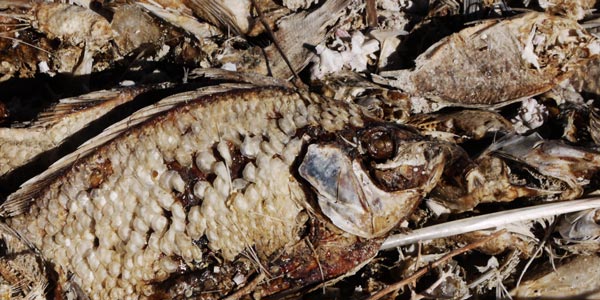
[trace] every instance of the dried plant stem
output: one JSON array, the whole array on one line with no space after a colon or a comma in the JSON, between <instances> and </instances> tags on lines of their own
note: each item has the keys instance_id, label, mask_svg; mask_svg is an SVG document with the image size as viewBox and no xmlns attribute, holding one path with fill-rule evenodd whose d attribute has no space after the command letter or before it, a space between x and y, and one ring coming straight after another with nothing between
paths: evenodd
<instances>
[{"instance_id":1,"label":"dried plant stem","mask_svg":"<svg viewBox=\"0 0 600 300\"><path fill-rule=\"evenodd\" d=\"M256 10L260 21L265 28L271 39L275 47L278 51L294 76L296 82L300 81L299 76L284 52L275 35L265 18L263 13L258 4L256 0L251 0L252 4Z\"/></svg>"},{"instance_id":2,"label":"dried plant stem","mask_svg":"<svg viewBox=\"0 0 600 300\"><path fill-rule=\"evenodd\" d=\"M368 26L374 28L378 26L377 13L376 0L366 0L366 18Z\"/></svg>"},{"instance_id":3,"label":"dried plant stem","mask_svg":"<svg viewBox=\"0 0 600 300\"><path fill-rule=\"evenodd\" d=\"M380 299L388 294L396 291L408 284L414 282L427 273L431 270L445 263L452 258L456 256L479 247L505 233L507 231L503 229L492 234L487 237L458 249L453 250L438 260L419 270L409 277L394 284L390 285L368 298L368 300L375 300Z\"/></svg>"},{"instance_id":4,"label":"dried plant stem","mask_svg":"<svg viewBox=\"0 0 600 300\"><path fill-rule=\"evenodd\" d=\"M52 56L52 53L44 49L16 38L10 37L3 35L0 34L0 38L8 39L9 40L18 42L31 47L38 50L46 53L51 56Z\"/></svg>"},{"instance_id":5,"label":"dried plant stem","mask_svg":"<svg viewBox=\"0 0 600 300\"><path fill-rule=\"evenodd\" d=\"M251 281L241 288L236 291L232 294L222 299L225 300L237 300L250 293L255 289L257 285L261 283L264 278L265 280L265 274L261 272L259 272L259 274Z\"/></svg>"},{"instance_id":6,"label":"dried plant stem","mask_svg":"<svg viewBox=\"0 0 600 300\"><path fill-rule=\"evenodd\" d=\"M557 224L557 220L555 219L552 223L549 228L546 229L546 232L544 237L539 243L536 250L532 256L529 259L521 272L517 281L516 285L517 289L520 285L521 281L523 278L529 267L530 267L534 260L538 255L543 250L546 243L555 229Z\"/></svg>"},{"instance_id":7,"label":"dried plant stem","mask_svg":"<svg viewBox=\"0 0 600 300\"><path fill-rule=\"evenodd\" d=\"M392 249L396 247L412 244L419 241L429 240L457 235L475 231L501 227L508 224L552 216L595 208L600 208L600 196L587 199L564 201L533 206L498 212L444 223L415 230L409 233L394 235L387 238L380 249L383 250Z\"/></svg>"}]
</instances>

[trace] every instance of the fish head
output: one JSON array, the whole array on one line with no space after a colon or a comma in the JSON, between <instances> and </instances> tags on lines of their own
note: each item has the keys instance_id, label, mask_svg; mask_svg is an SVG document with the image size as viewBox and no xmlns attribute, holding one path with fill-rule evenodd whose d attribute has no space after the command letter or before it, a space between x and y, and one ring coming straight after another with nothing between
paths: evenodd
<instances>
[{"instance_id":1,"label":"fish head","mask_svg":"<svg viewBox=\"0 0 600 300\"><path fill-rule=\"evenodd\" d=\"M299 175L309 183L317 195L317 201L321 212L330 219L333 224L344 231L365 238L371 238L383 236L410 215L423 196L433 188L442 174L445 163L445 145L427 140L410 129L392 124L376 124L354 132L351 140L347 137L333 141L309 145L306 153L299 167Z\"/></svg>"}]
</instances>

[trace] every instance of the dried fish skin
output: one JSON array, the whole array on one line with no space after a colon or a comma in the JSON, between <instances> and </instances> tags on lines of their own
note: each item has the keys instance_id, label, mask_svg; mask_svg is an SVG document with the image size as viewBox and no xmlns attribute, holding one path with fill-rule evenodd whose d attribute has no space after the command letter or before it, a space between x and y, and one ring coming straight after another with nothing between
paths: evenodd
<instances>
[{"instance_id":1,"label":"dried fish skin","mask_svg":"<svg viewBox=\"0 0 600 300\"><path fill-rule=\"evenodd\" d=\"M114 40L120 54L124 56L139 48L145 44L157 44L160 40L162 36L161 29L152 18L137 5L122 5L116 9L111 21L111 28L114 34Z\"/></svg>"},{"instance_id":2,"label":"dried fish skin","mask_svg":"<svg viewBox=\"0 0 600 300\"><path fill-rule=\"evenodd\" d=\"M59 3L41 3L36 5L31 9L34 14L33 25L41 32L45 33L50 39L57 38L74 46L86 45L88 51L101 51L107 44L105 43L113 38L113 33L109 22L104 18L90 9L84 8L79 6Z\"/></svg>"},{"instance_id":3,"label":"dried fish skin","mask_svg":"<svg viewBox=\"0 0 600 300\"><path fill-rule=\"evenodd\" d=\"M582 91L593 94L600 95L600 57L596 57L590 60L589 60L587 64L582 65L576 69L573 75L570 79L570 82L577 91Z\"/></svg>"},{"instance_id":4,"label":"dried fish skin","mask_svg":"<svg viewBox=\"0 0 600 300\"><path fill-rule=\"evenodd\" d=\"M557 225L556 230L561 236L554 238L554 243L560 248L572 254L596 254L600 249L600 245L598 242L600 239L600 226L597 221L598 219L598 209L590 209L588 210L567 214L560 217Z\"/></svg>"},{"instance_id":5,"label":"dried fish skin","mask_svg":"<svg viewBox=\"0 0 600 300\"><path fill-rule=\"evenodd\" d=\"M580 241L591 240L596 241L600 236L600 226L597 222L598 216L598 210L591 209L589 210L568 214L562 216L558 225L557 226L557 230L560 234L562 238L568 242L575 241Z\"/></svg>"},{"instance_id":6,"label":"dried fish skin","mask_svg":"<svg viewBox=\"0 0 600 300\"><path fill-rule=\"evenodd\" d=\"M410 94L438 102L458 106L493 106L507 103L546 92L570 75L573 65L580 63L596 53L598 41L573 20L541 13L529 13L524 15L503 21L489 21L463 30L446 38L435 44L417 58L415 70L406 70L382 72L381 75L385 77L381 82L403 90Z\"/></svg>"},{"instance_id":7,"label":"dried fish skin","mask_svg":"<svg viewBox=\"0 0 600 300\"><path fill-rule=\"evenodd\" d=\"M314 95L300 95L284 89L263 87L259 89L242 89L219 93L201 91L168 98L116 125L117 135L110 132L100 135L98 144L91 142L27 184L0 207L8 225L33 244L61 275L59 285L67 283L66 274L73 273L73 283L92 299L111 298L142 298L163 293L159 285L183 274L220 276L224 291L213 297L218 298L233 291L236 273L222 273L226 269L240 271L244 278L251 278L254 269L267 275L280 269L287 284L279 286L267 281L259 287L267 295L287 286L297 287L333 278L353 270L376 254L383 239L361 239L334 226L310 204L310 195L291 169L308 144L320 144L342 134L350 143L346 146L352 149L358 129L380 126L379 122L364 116L359 107L326 100ZM251 268L225 268L225 266L249 263ZM290 257L278 265L272 265L274 257ZM323 261L322 271L314 253ZM186 291L178 290L180 295L188 295ZM315 233L304 236L306 230ZM220 271L213 268L224 266Z\"/></svg>"},{"instance_id":8,"label":"dried fish skin","mask_svg":"<svg viewBox=\"0 0 600 300\"><path fill-rule=\"evenodd\" d=\"M553 196L562 192L562 190L543 189L531 186L527 186L525 181L512 175L513 170L500 158L488 155L484 155L471 162L456 162L448 168L465 165L469 166L457 174L453 174L442 179L440 183L434 190L430 198L453 212L461 212L473 210L479 203L509 202L524 197Z\"/></svg>"},{"instance_id":9,"label":"dried fish skin","mask_svg":"<svg viewBox=\"0 0 600 300\"><path fill-rule=\"evenodd\" d=\"M577 20L581 20L588 14L592 12L596 3L596 0L539 0L539 5L548 12L552 14L556 14L561 15Z\"/></svg>"},{"instance_id":10,"label":"dried fish skin","mask_svg":"<svg viewBox=\"0 0 600 300\"><path fill-rule=\"evenodd\" d=\"M493 111L475 110L465 110L454 112L430 114L420 114L412 116L408 119L407 124L414 126L421 130L422 134L427 135L450 142L461 143L467 140L478 140L483 138L490 134L502 133L505 134L514 133L513 125L501 115Z\"/></svg>"},{"instance_id":11,"label":"dried fish skin","mask_svg":"<svg viewBox=\"0 0 600 300\"><path fill-rule=\"evenodd\" d=\"M251 0L187 0L182 2L185 6L190 8L194 13L203 19L218 27L224 32L230 32L236 35L246 34L251 28L253 21L251 14Z\"/></svg>"}]
</instances>

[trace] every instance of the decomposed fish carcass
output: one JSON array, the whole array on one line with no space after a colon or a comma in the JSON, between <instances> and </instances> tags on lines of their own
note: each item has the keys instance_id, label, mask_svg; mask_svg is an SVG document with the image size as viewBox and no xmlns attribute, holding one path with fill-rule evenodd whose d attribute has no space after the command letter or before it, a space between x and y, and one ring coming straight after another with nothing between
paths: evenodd
<instances>
[{"instance_id":1,"label":"decomposed fish carcass","mask_svg":"<svg viewBox=\"0 0 600 300\"><path fill-rule=\"evenodd\" d=\"M90 5L82 6L71 3L23 1L9 1L1 16L3 24L0 28L0 62L0 72L3 76L0 80L6 80L14 76L31 77L43 73L53 76L57 74L89 75L93 72L102 71L118 65L120 61L135 53L137 58L147 58L157 61L189 44L184 40L183 33L168 23L161 23L142 9L139 3L134 4L116 3L93 10ZM177 54L183 59L188 60L186 52ZM190 47L195 50L200 47Z\"/></svg>"},{"instance_id":2,"label":"decomposed fish carcass","mask_svg":"<svg viewBox=\"0 0 600 300\"><path fill-rule=\"evenodd\" d=\"M457 159L447 170L439 183L430 195L430 200L434 201L452 212L460 212L472 210L480 203L509 202L522 197L553 196L563 191L552 186L545 189L540 189L534 186L527 186L523 179L510 173L514 171L502 159L489 155L483 155L472 161L463 155Z\"/></svg>"},{"instance_id":3,"label":"decomposed fish carcass","mask_svg":"<svg viewBox=\"0 0 600 300\"><path fill-rule=\"evenodd\" d=\"M18 51L7 47L3 50L11 54L3 54L2 59L13 65L15 69L39 69L41 73L57 72L72 72L78 75L91 73L94 57L101 53L106 53L110 47L108 43L113 37L113 33L110 23L103 17L91 10L80 6L58 3L31 3L15 1L16 7L7 12L5 16L21 21L17 30L3 32L2 37L13 41L15 46L23 47L25 49ZM31 27L35 29L30 33L24 32ZM25 10L26 14L19 14L19 10ZM3 70L5 74L10 73ZM18 70L9 70L13 72Z\"/></svg>"},{"instance_id":4,"label":"decomposed fish carcass","mask_svg":"<svg viewBox=\"0 0 600 300\"><path fill-rule=\"evenodd\" d=\"M431 199L441 204L449 210L456 212L471 210L480 203L503 202L509 202L519 198L551 200L571 200L580 197L588 187L593 186L592 182L598 173L599 153L592 150L571 146L556 140L544 140L539 134L535 133L528 136L508 135L495 142L473 161L466 155L459 155L461 151L455 151L454 158L430 196Z\"/></svg>"},{"instance_id":5,"label":"decomposed fish carcass","mask_svg":"<svg viewBox=\"0 0 600 300\"><path fill-rule=\"evenodd\" d=\"M502 21L486 21L463 30L439 41L416 59L416 67L412 70L402 70L382 72L380 77L374 78L379 82L401 89L412 95L436 102L438 107L450 106L486 107L504 105L526 97L530 97L547 91L568 77L576 65L598 54L598 41L573 20L541 13L528 13L523 15Z\"/></svg>"},{"instance_id":6,"label":"decomposed fish carcass","mask_svg":"<svg viewBox=\"0 0 600 300\"><path fill-rule=\"evenodd\" d=\"M313 94L300 94L283 88L238 86L210 88L169 97L115 125L26 184L0 207L6 225L5 234L22 238L24 245L10 245L10 249L34 248L51 267L48 272L57 274L56 293L82 293L93 299L182 298L218 299L231 294L269 295L285 290L294 290L353 272L376 254L384 237L397 223L410 214L419 201L437 182L445 162L444 146L428 140L409 128L381 122L363 115L358 107L327 100Z\"/></svg>"},{"instance_id":7,"label":"decomposed fish carcass","mask_svg":"<svg viewBox=\"0 0 600 300\"><path fill-rule=\"evenodd\" d=\"M594 150L569 145L559 140L544 140L539 134L532 134L528 136L509 136L491 146L489 150L508 161L518 162L522 165L534 170L539 173L538 177L545 177L544 181L550 181L561 182L565 187L558 198L564 200L576 199L582 195L586 189L593 185L592 182L598 173L600 164L600 153Z\"/></svg>"}]
</instances>

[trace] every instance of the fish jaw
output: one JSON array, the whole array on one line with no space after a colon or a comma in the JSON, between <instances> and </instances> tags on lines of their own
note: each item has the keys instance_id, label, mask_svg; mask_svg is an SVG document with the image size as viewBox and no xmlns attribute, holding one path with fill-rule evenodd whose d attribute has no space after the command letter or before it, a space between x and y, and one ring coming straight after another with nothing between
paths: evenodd
<instances>
[{"instance_id":1,"label":"fish jaw","mask_svg":"<svg viewBox=\"0 0 600 300\"><path fill-rule=\"evenodd\" d=\"M404 129L382 126L359 133L358 139L362 141L358 148L367 148L366 153L353 159L344 152L344 144L310 145L299 169L300 175L316 190L319 208L337 227L349 233L365 238L376 238L386 234L408 216L420 202L424 195L434 187L440 178L445 164L445 153L442 144L421 140L410 135L409 139L401 140L396 132ZM376 160L363 159L373 155ZM391 142L387 146L382 140ZM379 146L379 153L375 148Z\"/></svg>"}]
</instances>

